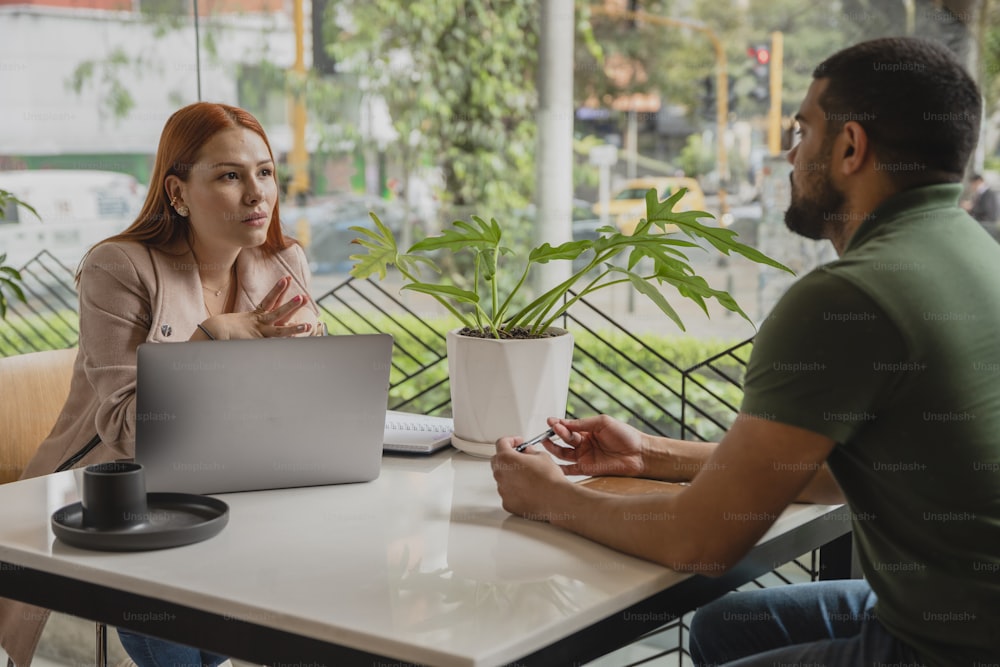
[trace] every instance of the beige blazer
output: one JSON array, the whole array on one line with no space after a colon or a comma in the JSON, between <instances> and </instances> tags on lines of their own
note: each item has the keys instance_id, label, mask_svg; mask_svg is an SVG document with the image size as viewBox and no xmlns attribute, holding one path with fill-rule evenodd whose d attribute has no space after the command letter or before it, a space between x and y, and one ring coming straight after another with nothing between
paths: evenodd
<instances>
[{"instance_id":1,"label":"beige blazer","mask_svg":"<svg viewBox=\"0 0 1000 667\"><path fill-rule=\"evenodd\" d=\"M208 318L194 257L186 241L166 249L152 249L135 242L115 242L98 245L83 262L79 286L80 338L69 395L55 426L28 465L22 479L51 473L88 443L98 433L102 443L77 463L76 467L134 456L135 420L136 348L144 342L170 343L189 340L198 324ZM236 262L238 292L235 311L247 311L255 308L280 278L289 274L294 280L285 298L301 293L309 298L307 262L301 246L294 245L272 257L255 248L242 250ZM0 644L18 667L28 667L49 614L47 610L0 598ZM311 315L297 319L318 318L318 309L310 297Z\"/></svg>"}]
</instances>

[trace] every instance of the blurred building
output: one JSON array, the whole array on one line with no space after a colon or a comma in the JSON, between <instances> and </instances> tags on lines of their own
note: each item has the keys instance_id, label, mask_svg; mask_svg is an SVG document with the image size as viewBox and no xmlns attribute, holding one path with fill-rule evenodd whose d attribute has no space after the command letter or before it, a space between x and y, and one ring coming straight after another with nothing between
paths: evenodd
<instances>
[{"instance_id":1,"label":"blurred building","mask_svg":"<svg viewBox=\"0 0 1000 667\"><path fill-rule=\"evenodd\" d=\"M200 50L196 50L195 23L190 2L177 0L0 0L0 89L4 102L0 107L0 169L48 168L101 169L130 173L146 182L152 154L166 119L176 108L198 100L199 68L202 99L246 106L242 96L263 62L275 68L288 68L294 60L294 33L290 10L281 0L204 0L199 3ZM265 105L250 109L264 123L277 155L287 152L291 144L285 101L281 95L268 98ZM123 114L115 112L131 100L132 107Z\"/></svg>"}]
</instances>

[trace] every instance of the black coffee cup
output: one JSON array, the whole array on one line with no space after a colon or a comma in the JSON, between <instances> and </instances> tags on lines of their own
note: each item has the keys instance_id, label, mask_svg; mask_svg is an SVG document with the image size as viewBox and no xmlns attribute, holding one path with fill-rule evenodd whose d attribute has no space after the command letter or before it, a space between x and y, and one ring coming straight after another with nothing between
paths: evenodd
<instances>
[{"instance_id":1,"label":"black coffee cup","mask_svg":"<svg viewBox=\"0 0 1000 667\"><path fill-rule=\"evenodd\" d=\"M141 464L122 462L112 462L89 465L83 471L82 493L82 523L84 527L102 530L112 530L132 527L148 522L148 511L143 470Z\"/></svg>"}]
</instances>

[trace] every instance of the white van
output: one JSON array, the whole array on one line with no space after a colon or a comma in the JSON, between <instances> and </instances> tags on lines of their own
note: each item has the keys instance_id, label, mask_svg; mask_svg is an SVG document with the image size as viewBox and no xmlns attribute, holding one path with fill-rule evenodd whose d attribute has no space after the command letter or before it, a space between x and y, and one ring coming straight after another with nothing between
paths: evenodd
<instances>
[{"instance_id":1,"label":"white van","mask_svg":"<svg viewBox=\"0 0 1000 667\"><path fill-rule=\"evenodd\" d=\"M0 171L0 187L36 209L38 217L20 205L9 204L0 221L0 254L7 252L6 264L18 268L46 249L73 271L87 249L99 241L123 230L135 219L144 201L146 188L131 175L116 172L92 170L52 170Z\"/></svg>"}]
</instances>

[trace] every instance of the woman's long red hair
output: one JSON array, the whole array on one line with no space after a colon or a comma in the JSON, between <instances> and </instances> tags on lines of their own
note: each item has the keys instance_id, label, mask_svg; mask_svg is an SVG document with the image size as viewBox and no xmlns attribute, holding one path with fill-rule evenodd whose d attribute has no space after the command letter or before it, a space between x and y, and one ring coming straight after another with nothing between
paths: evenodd
<instances>
[{"instance_id":1,"label":"woman's long red hair","mask_svg":"<svg viewBox=\"0 0 1000 667\"><path fill-rule=\"evenodd\" d=\"M187 218L178 215L169 202L165 187L165 179L171 174L186 182L200 150L219 131L243 127L254 132L264 141L273 162L273 153L263 128L254 116L241 108L218 103L199 102L181 108L168 119L160 138L148 192L142 209L134 222L122 232L100 242L133 241L153 247L162 247L188 236L189 224ZM265 242L260 246L268 253L275 253L288 247L293 241L285 237L281 227L278 202L275 201Z\"/></svg>"}]
</instances>

